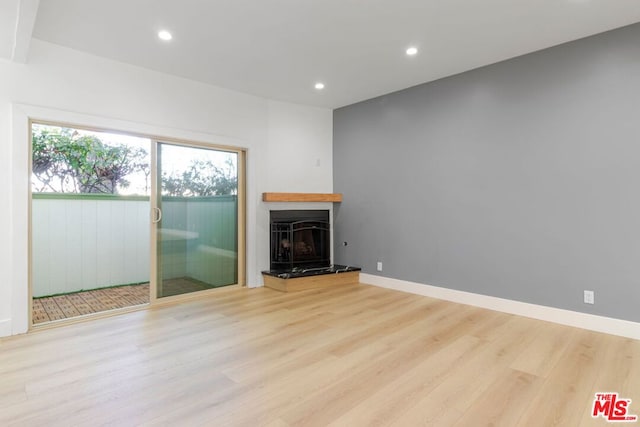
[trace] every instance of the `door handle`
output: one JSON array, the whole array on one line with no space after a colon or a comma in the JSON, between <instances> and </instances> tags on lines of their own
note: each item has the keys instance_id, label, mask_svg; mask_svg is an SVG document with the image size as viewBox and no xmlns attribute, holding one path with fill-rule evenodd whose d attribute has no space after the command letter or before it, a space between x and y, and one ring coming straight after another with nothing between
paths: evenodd
<instances>
[{"instance_id":1,"label":"door handle","mask_svg":"<svg viewBox=\"0 0 640 427\"><path fill-rule=\"evenodd\" d=\"M162 218L162 211L161 209L157 207L153 207L152 210L153 214L152 215L152 223L156 224L160 222Z\"/></svg>"}]
</instances>

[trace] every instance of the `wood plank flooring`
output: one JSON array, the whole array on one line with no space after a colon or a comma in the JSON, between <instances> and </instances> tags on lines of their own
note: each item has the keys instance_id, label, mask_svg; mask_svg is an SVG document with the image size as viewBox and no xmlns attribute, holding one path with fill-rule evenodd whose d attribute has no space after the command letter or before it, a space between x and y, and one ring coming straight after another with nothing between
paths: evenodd
<instances>
[{"instance_id":1,"label":"wood plank flooring","mask_svg":"<svg viewBox=\"0 0 640 427\"><path fill-rule=\"evenodd\" d=\"M604 419L592 419L590 412L595 392L616 392L632 401L629 412L640 415L640 341L626 339L365 285L353 285L284 294L270 289L222 288L204 298L0 340L0 426L138 425L203 426L467 426L497 425L512 426L606 426Z\"/></svg>"}]
</instances>

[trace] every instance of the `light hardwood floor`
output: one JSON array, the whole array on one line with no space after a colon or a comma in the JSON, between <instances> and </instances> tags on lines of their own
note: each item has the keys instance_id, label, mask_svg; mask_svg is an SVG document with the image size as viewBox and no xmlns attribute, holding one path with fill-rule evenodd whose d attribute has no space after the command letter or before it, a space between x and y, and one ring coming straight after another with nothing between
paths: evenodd
<instances>
[{"instance_id":1,"label":"light hardwood floor","mask_svg":"<svg viewBox=\"0 0 640 427\"><path fill-rule=\"evenodd\" d=\"M640 342L365 285L348 286L284 294L270 289L222 288L205 298L0 340L0 426L142 425L289 426L457 425L556 426L608 425L603 419L591 419L590 412L595 392L615 391L633 400L630 413L640 414Z\"/></svg>"}]
</instances>

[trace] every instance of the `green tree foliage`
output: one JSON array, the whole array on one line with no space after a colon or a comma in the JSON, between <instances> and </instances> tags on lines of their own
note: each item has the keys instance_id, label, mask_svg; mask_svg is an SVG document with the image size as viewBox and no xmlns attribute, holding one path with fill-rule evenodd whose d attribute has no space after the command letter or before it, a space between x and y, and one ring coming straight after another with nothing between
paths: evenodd
<instances>
[{"instance_id":1,"label":"green tree foliage","mask_svg":"<svg viewBox=\"0 0 640 427\"><path fill-rule=\"evenodd\" d=\"M73 129L33 125L32 152L33 191L40 192L84 193L106 193L117 194L118 190L126 188L131 184L126 177L132 174L142 172L147 180L150 174L148 155L146 150L121 144L106 144L94 135L84 135ZM199 196L232 195L237 194L237 170L233 161L229 159L221 166L209 160L195 159L181 172L162 173L163 195L188 197Z\"/></svg>"},{"instance_id":2,"label":"green tree foliage","mask_svg":"<svg viewBox=\"0 0 640 427\"><path fill-rule=\"evenodd\" d=\"M162 174L163 194L170 196L201 196L232 195L237 194L237 179L236 168L230 159L221 167L216 165L210 160L192 160L188 168L181 173Z\"/></svg>"},{"instance_id":3,"label":"green tree foliage","mask_svg":"<svg viewBox=\"0 0 640 427\"><path fill-rule=\"evenodd\" d=\"M108 145L95 136L79 134L75 129L34 126L32 141L32 165L34 191L85 193L117 193L118 188L127 188L130 183L125 177L132 173L141 171L148 175L148 155L144 149L130 147L124 144Z\"/></svg>"}]
</instances>

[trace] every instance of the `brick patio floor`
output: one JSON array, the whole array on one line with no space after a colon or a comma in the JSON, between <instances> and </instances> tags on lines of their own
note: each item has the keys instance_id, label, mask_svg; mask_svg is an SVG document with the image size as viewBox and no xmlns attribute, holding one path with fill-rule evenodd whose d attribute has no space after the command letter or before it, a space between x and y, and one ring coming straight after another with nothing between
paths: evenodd
<instances>
[{"instance_id":1,"label":"brick patio floor","mask_svg":"<svg viewBox=\"0 0 640 427\"><path fill-rule=\"evenodd\" d=\"M46 322L74 317L78 316L149 303L149 283L144 284L123 286L103 289L83 291L59 296L37 298L33 298L33 307L32 320L34 325ZM169 296L188 293L212 288L212 286L191 278L177 278L164 281L163 286L163 296Z\"/></svg>"},{"instance_id":2,"label":"brick patio floor","mask_svg":"<svg viewBox=\"0 0 640 427\"><path fill-rule=\"evenodd\" d=\"M142 284L94 290L84 291L71 294L33 299L33 324L37 324L57 320L120 308L129 307L149 303L149 284Z\"/></svg>"}]
</instances>

